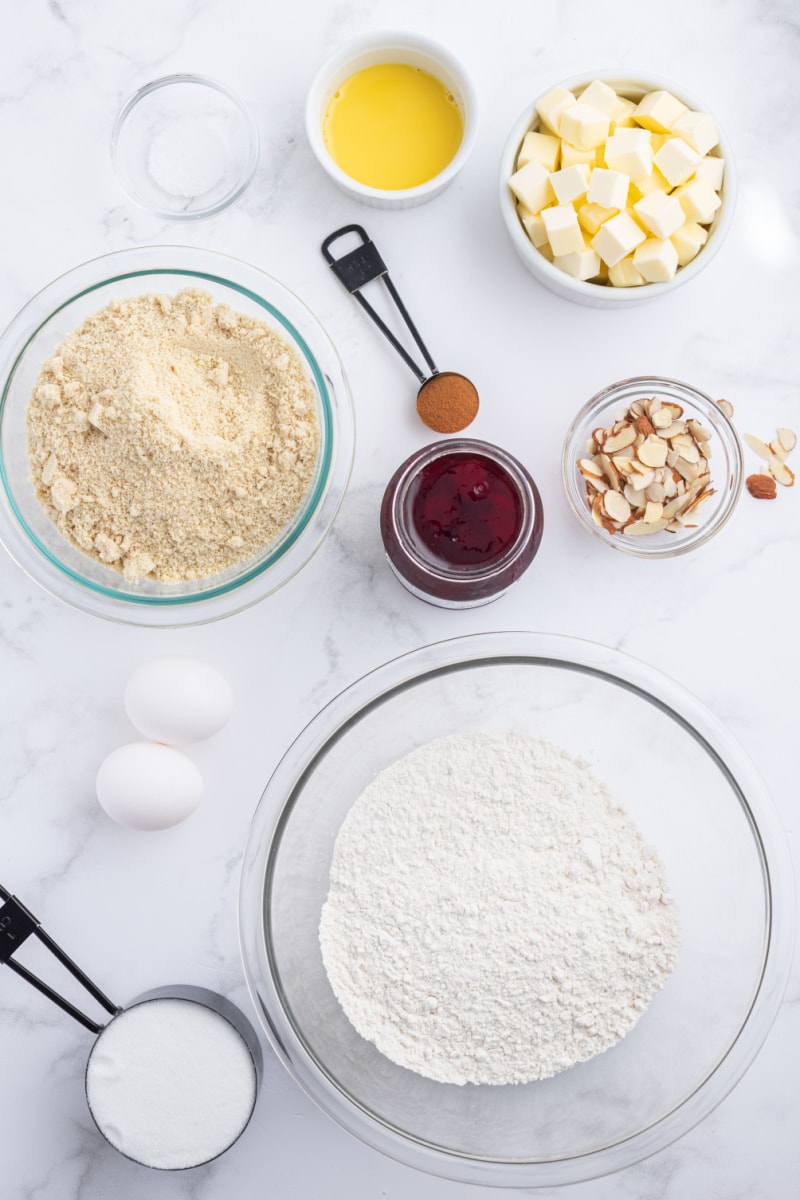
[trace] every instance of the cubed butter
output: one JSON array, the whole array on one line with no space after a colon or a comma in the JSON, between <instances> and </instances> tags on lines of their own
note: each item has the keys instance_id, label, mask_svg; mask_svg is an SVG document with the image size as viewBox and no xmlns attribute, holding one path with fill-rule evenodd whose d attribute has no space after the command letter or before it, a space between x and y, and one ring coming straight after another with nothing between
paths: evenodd
<instances>
[{"instance_id":1,"label":"cubed butter","mask_svg":"<svg viewBox=\"0 0 800 1200\"><path fill-rule=\"evenodd\" d=\"M556 170L559 163L560 139L555 136L534 131L529 131L524 138L517 159L517 168L523 167L530 161L534 160L540 162L549 173Z\"/></svg>"},{"instance_id":2,"label":"cubed butter","mask_svg":"<svg viewBox=\"0 0 800 1200\"><path fill-rule=\"evenodd\" d=\"M620 213L604 223L592 240L592 246L609 268L628 255L646 239L646 234L632 217L627 213Z\"/></svg>"},{"instance_id":3,"label":"cubed butter","mask_svg":"<svg viewBox=\"0 0 800 1200\"><path fill-rule=\"evenodd\" d=\"M646 283L644 276L638 271L633 262L633 255L624 258L608 269L609 282L615 287L627 287L640 286Z\"/></svg>"},{"instance_id":4,"label":"cubed butter","mask_svg":"<svg viewBox=\"0 0 800 1200\"><path fill-rule=\"evenodd\" d=\"M555 266L567 274L579 280L585 281L595 278L600 273L601 261L597 253L589 247L566 255L554 257L553 261Z\"/></svg>"},{"instance_id":5,"label":"cubed butter","mask_svg":"<svg viewBox=\"0 0 800 1200\"><path fill-rule=\"evenodd\" d=\"M707 240L708 236L707 230L697 223L688 222L671 235L670 240L675 248L678 256L678 266L683 267L693 260Z\"/></svg>"},{"instance_id":6,"label":"cubed butter","mask_svg":"<svg viewBox=\"0 0 800 1200\"><path fill-rule=\"evenodd\" d=\"M701 157L683 138L676 136L668 138L652 160L673 188L682 184L693 174Z\"/></svg>"},{"instance_id":7,"label":"cubed butter","mask_svg":"<svg viewBox=\"0 0 800 1200\"><path fill-rule=\"evenodd\" d=\"M724 159L713 155L709 155L701 159L696 168L692 179L702 181L716 191L721 189L724 176Z\"/></svg>"},{"instance_id":8,"label":"cubed butter","mask_svg":"<svg viewBox=\"0 0 800 1200\"><path fill-rule=\"evenodd\" d=\"M533 213L524 206L520 204L517 211L522 224L525 229L527 234L533 245L538 248L547 242L547 238L546 231L541 213Z\"/></svg>"},{"instance_id":9,"label":"cubed butter","mask_svg":"<svg viewBox=\"0 0 800 1200\"><path fill-rule=\"evenodd\" d=\"M673 195L668 195L662 191L656 190L647 195L633 205L637 220L647 232L660 239L668 238L685 223L685 216L679 200Z\"/></svg>"},{"instance_id":10,"label":"cubed butter","mask_svg":"<svg viewBox=\"0 0 800 1200\"><path fill-rule=\"evenodd\" d=\"M532 213L538 212L548 204L552 203L554 196L550 182L549 172L536 160L531 160L523 167L512 175L509 181L509 187L518 200Z\"/></svg>"},{"instance_id":11,"label":"cubed butter","mask_svg":"<svg viewBox=\"0 0 800 1200\"><path fill-rule=\"evenodd\" d=\"M579 101L584 104L589 104L603 112L608 116L610 123L626 115L628 102L621 98L612 87L600 80L593 80L579 96Z\"/></svg>"},{"instance_id":12,"label":"cubed butter","mask_svg":"<svg viewBox=\"0 0 800 1200\"><path fill-rule=\"evenodd\" d=\"M624 209L627 202L629 183L629 177L623 172L598 167L593 170L590 177L587 194L587 201L607 208Z\"/></svg>"},{"instance_id":13,"label":"cubed butter","mask_svg":"<svg viewBox=\"0 0 800 1200\"><path fill-rule=\"evenodd\" d=\"M629 199L634 203L654 191L670 192L671 188L669 184L658 169L654 167L651 174L639 180L630 182Z\"/></svg>"},{"instance_id":14,"label":"cubed butter","mask_svg":"<svg viewBox=\"0 0 800 1200\"><path fill-rule=\"evenodd\" d=\"M666 282L673 278L678 266L678 254L670 239L649 238L637 247L633 255L633 265L647 282Z\"/></svg>"},{"instance_id":15,"label":"cubed butter","mask_svg":"<svg viewBox=\"0 0 800 1200\"><path fill-rule=\"evenodd\" d=\"M696 222L702 225L710 223L722 203L718 193L701 180L695 179L680 187L674 193L682 208L687 222Z\"/></svg>"},{"instance_id":16,"label":"cubed butter","mask_svg":"<svg viewBox=\"0 0 800 1200\"><path fill-rule=\"evenodd\" d=\"M585 241L574 208L570 205L558 205L545 209L542 213L549 243L554 256L562 256L585 249Z\"/></svg>"},{"instance_id":17,"label":"cubed butter","mask_svg":"<svg viewBox=\"0 0 800 1200\"><path fill-rule=\"evenodd\" d=\"M595 149L582 150L562 140L561 145L561 167L564 168L574 165L581 164L585 164L591 167L596 165L599 148Z\"/></svg>"},{"instance_id":18,"label":"cubed butter","mask_svg":"<svg viewBox=\"0 0 800 1200\"><path fill-rule=\"evenodd\" d=\"M670 133L675 121L690 110L672 94L663 90L658 90L648 94L640 101L633 114L634 121L645 129L659 133Z\"/></svg>"},{"instance_id":19,"label":"cubed butter","mask_svg":"<svg viewBox=\"0 0 800 1200\"><path fill-rule=\"evenodd\" d=\"M710 114L701 112L688 111L672 125L672 132L681 137L701 155L705 155L718 144L718 134L715 123Z\"/></svg>"},{"instance_id":20,"label":"cubed butter","mask_svg":"<svg viewBox=\"0 0 800 1200\"><path fill-rule=\"evenodd\" d=\"M576 98L573 93L560 86L553 89L537 102L536 109L541 121L550 132L556 134L560 133L559 127L560 115L563 109L576 103Z\"/></svg>"},{"instance_id":21,"label":"cubed butter","mask_svg":"<svg viewBox=\"0 0 800 1200\"><path fill-rule=\"evenodd\" d=\"M610 123L610 133L614 133L616 129L634 127L635 123L633 119L633 114L636 108L636 103L623 97L619 97L620 104L624 106L619 117L613 118Z\"/></svg>"},{"instance_id":22,"label":"cubed butter","mask_svg":"<svg viewBox=\"0 0 800 1200\"><path fill-rule=\"evenodd\" d=\"M625 173L632 180L637 180L651 174L653 160L652 149L647 131L637 128L623 128L614 133L606 142L604 152L604 160L608 169Z\"/></svg>"},{"instance_id":23,"label":"cubed butter","mask_svg":"<svg viewBox=\"0 0 800 1200\"><path fill-rule=\"evenodd\" d=\"M571 203L585 196L589 185L590 169L587 164L575 164L550 174L550 182L556 197L558 204L562 205Z\"/></svg>"},{"instance_id":24,"label":"cubed butter","mask_svg":"<svg viewBox=\"0 0 800 1200\"><path fill-rule=\"evenodd\" d=\"M577 212L579 223L584 231L591 237L597 233L603 223L615 215L618 210L614 208L605 208L595 203L585 203L578 208Z\"/></svg>"},{"instance_id":25,"label":"cubed butter","mask_svg":"<svg viewBox=\"0 0 800 1200\"><path fill-rule=\"evenodd\" d=\"M609 118L607 114L591 105L578 102L561 110L559 131L562 138L579 148L585 150L595 148L607 138L609 129Z\"/></svg>"}]
</instances>

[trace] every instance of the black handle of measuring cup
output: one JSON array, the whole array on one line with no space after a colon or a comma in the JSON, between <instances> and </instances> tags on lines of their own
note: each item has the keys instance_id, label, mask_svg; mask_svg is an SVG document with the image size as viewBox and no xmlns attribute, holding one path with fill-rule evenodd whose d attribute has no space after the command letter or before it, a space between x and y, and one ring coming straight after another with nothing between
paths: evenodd
<instances>
[{"instance_id":1,"label":"black handle of measuring cup","mask_svg":"<svg viewBox=\"0 0 800 1200\"><path fill-rule=\"evenodd\" d=\"M335 275L369 316L421 383L439 372L435 364L389 275L388 270L378 250L362 226L351 223L335 231L324 240L321 247L322 253ZM382 280L430 370L423 372L375 310L361 294L360 289L376 279ZM334 242L348 234L355 234L362 240L360 245L336 259L329 248Z\"/></svg>"},{"instance_id":2,"label":"black handle of measuring cup","mask_svg":"<svg viewBox=\"0 0 800 1200\"><path fill-rule=\"evenodd\" d=\"M0 965L5 964L24 980L91 1032L99 1034L103 1026L88 1016L13 958L14 954L31 935L35 936L96 1001L111 1015L116 1015L120 1010L93 982L45 931L38 920L22 902L0 885L0 926Z\"/></svg>"}]
</instances>

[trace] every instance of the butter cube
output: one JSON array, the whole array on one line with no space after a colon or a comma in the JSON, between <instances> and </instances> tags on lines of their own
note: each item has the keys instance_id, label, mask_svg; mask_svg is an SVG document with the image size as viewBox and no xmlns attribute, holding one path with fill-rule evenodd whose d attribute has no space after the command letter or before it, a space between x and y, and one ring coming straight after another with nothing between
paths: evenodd
<instances>
[{"instance_id":1,"label":"butter cube","mask_svg":"<svg viewBox=\"0 0 800 1200\"><path fill-rule=\"evenodd\" d=\"M650 238L637 247L633 255L633 265L648 282L666 282L673 278L678 266L678 254L670 239Z\"/></svg>"},{"instance_id":2,"label":"butter cube","mask_svg":"<svg viewBox=\"0 0 800 1200\"><path fill-rule=\"evenodd\" d=\"M699 224L692 222L688 222L670 236L670 240L675 248L678 255L678 266L683 267L693 260L707 240L708 232Z\"/></svg>"},{"instance_id":3,"label":"butter cube","mask_svg":"<svg viewBox=\"0 0 800 1200\"><path fill-rule=\"evenodd\" d=\"M625 173L632 180L637 180L651 174L653 158L652 149L647 131L636 128L619 129L605 143L604 157L607 169Z\"/></svg>"},{"instance_id":4,"label":"butter cube","mask_svg":"<svg viewBox=\"0 0 800 1200\"><path fill-rule=\"evenodd\" d=\"M672 132L681 137L701 155L705 155L718 144L718 134L715 123L710 114L699 112L688 111L673 124Z\"/></svg>"},{"instance_id":5,"label":"butter cube","mask_svg":"<svg viewBox=\"0 0 800 1200\"><path fill-rule=\"evenodd\" d=\"M576 103L576 98L573 93L560 86L553 89L537 102L536 109L541 121L550 132L556 134L560 134L559 125L561 112L566 108Z\"/></svg>"},{"instance_id":6,"label":"butter cube","mask_svg":"<svg viewBox=\"0 0 800 1200\"><path fill-rule=\"evenodd\" d=\"M609 118L607 114L591 105L579 102L561 110L559 130L562 138L579 148L585 150L595 148L607 138L609 129Z\"/></svg>"},{"instance_id":7,"label":"butter cube","mask_svg":"<svg viewBox=\"0 0 800 1200\"><path fill-rule=\"evenodd\" d=\"M553 252L554 256L562 256L585 249L585 243L574 208L570 205L557 205L544 210L542 214L550 247Z\"/></svg>"},{"instance_id":8,"label":"butter cube","mask_svg":"<svg viewBox=\"0 0 800 1200\"><path fill-rule=\"evenodd\" d=\"M603 223L616 215L617 208L605 208L595 203L585 203L577 209L578 220L583 230L591 237L597 233Z\"/></svg>"},{"instance_id":9,"label":"butter cube","mask_svg":"<svg viewBox=\"0 0 800 1200\"><path fill-rule=\"evenodd\" d=\"M534 159L513 174L509 181L509 187L518 200L532 213L538 212L554 199L549 173L541 163Z\"/></svg>"},{"instance_id":10,"label":"butter cube","mask_svg":"<svg viewBox=\"0 0 800 1200\"><path fill-rule=\"evenodd\" d=\"M530 161L535 160L541 163L547 171L552 172L556 170L559 161L560 141L558 137L533 131L529 131L525 136L518 154L516 165L518 169L524 166Z\"/></svg>"},{"instance_id":11,"label":"butter cube","mask_svg":"<svg viewBox=\"0 0 800 1200\"><path fill-rule=\"evenodd\" d=\"M585 164L593 167L596 163L599 150L594 148L586 150L580 149L567 142L562 140L561 145L561 167L564 168L574 165L581 164Z\"/></svg>"},{"instance_id":12,"label":"butter cube","mask_svg":"<svg viewBox=\"0 0 800 1200\"><path fill-rule=\"evenodd\" d=\"M605 208L625 209L629 186L629 178L625 173L597 167L593 170L590 177L587 195L588 202L597 204Z\"/></svg>"},{"instance_id":13,"label":"butter cube","mask_svg":"<svg viewBox=\"0 0 800 1200\"><path fill-rule=\"evenodd\" d=\"M636 218L646 231L661 239L668 238L685 223L685 216L679 200L673 195L667 195L664 191L657 190L644 197L633 205Z\"/></svg>"},{"instance_id":14,"label":"butter cube","mask_svg":"<svg viewBox=\"0 0 800 1200\"><path fill-rule=\"evenodd\" d=\"M575 164L550 174L550 182L559 205L568 204L585 196L589 185L590 167L585 164Z\"/></svg>"},{"instance_id":15,"label":"butter cube","mask_svg":"<svg viewBox=\"0 0 800 1200\"><path fill-rule=\"evenodd\" d=\"M634 127L635 123L633 119L633 114L636 108L636 103L623 97L618 97L621 106L624 106L619 117L613 118L610 123L610 134L619 128L627 128Z\"/></svg>"},{"instance_id":16,"label":"butter cube","mask_svg":"<svg viewBox=\"0 0 800 1200\"><path fill-rule=\"evenodd\" d=\"M530 240L534 246L538 248L547 241L547 236L543 220L540 213L533 213L523 205L519 204L517 210L521 222Z\"/></svg>"},{"instance_id":17,"label":"butter cube","mask_svg":"<svg viewBox=\"0 0 800 1200\"><path fill-rule=\"evenodd\" d=\"M608 279L613 286L624 287L641 286L647 281L634 265L632 255L624 258L608 269Z\"/></svg>"},{"instance_id":18,"label":"butter cube","mask_svg":"<svg viewBox=\"0 0 800 1200\"><path fill-rule=\"evenodd\" d=\"M719 191L722 186L724 174L724 158L712 155L708 155L699 162L691 179L703 181L714 190Z\"/></svg>"},{"instance_id":19,"label":"butter cube","mask_svg":"<svg viewBox=\"0 0 800 1200\"><path fill-rule=\"evenodd\" d=\"M675 121L689 111L687 107L669 92L662 90L658 90L648 94L640 101L633 114L634 121L645 129L659 133L670 133Z\"/></svg>"},{"instance_id":20,"label":"butter cube","mask_svg":"<svg viewBox=\"0 0 800 1200\"><path fill-rule=\"evenodd\" d=\"M671 190L670 186L658 169L654 167L651 175L639 180L631 182L629 193L630 201L636 202L654 191L660 191L667 193Z\"/></svg>"},{"instance_id":21,"label":"butter cube","mask_svg":"<svg viewBox=\"0 0 800 1200\"><path fill-rule=\"evenodd\" d=\"M674 194L679 201L688 222L696 222L702 225L710 223L722 202L718 194L701 180L693 180L677 189Z\"/></svg>"},{"instance_id":22,"label":"butter cube","mask_svg":"<svg viewBox=\"0 0 800 1200\"><path fill-rule=\"evenodd\" d=\"M584 104L588 104L605 113L611 123L626 114L628 102L618 96L615 90L607 84L599 80L595 80L579 95L579 101ZM631 109L636 106L631 104Z\"/></svg>"},{"instance_id":23,"label":"butter cube","mask_svg":"<svg viewBox=\"0 0 800 1200\"><path fill-rule=\"evenodd\" d=\"M604 223L592 240L591 244L609 268L613 266L646 240L646 235L634 219L627 213L620 213Z\"/></svg>"},{"instance_id":24,"label":"butter cube","mask_svg":"<svg viewBox=\"0 0 800 1200\"><path fill-rule=\"evenodd\" d=\"M553 262L556 267L572 277L584 281L595 278L599 274L601 266L601 260L595 251L588 246L582 250L572 252L566 255L555 256Z\"/></svg>"},{"instance_id":25,"label":"butter cube","mask_svg":"<svg viewBox=\"0 0 800 1200\"><path fill-rule=\"evenodd\" d=\"M684 139L676 136L669 138L655 155L653 161L672 187L682 184L692 175L701 157Z\"/></svg>"}]
</instances>

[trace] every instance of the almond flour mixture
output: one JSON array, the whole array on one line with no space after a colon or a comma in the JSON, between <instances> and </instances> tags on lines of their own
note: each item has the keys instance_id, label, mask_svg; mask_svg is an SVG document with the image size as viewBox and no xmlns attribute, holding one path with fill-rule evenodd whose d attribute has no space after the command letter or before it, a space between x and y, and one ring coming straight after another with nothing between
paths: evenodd
<instances>
[{"instance_id":1,"label":"almond flour mixture","mask_svg":"<svg viewBox=\"0 0 800 1200\"><path fill-rule=\"evenodd\" d=\"M443 1083L521 1084L551 1076L609 1048L631 1030L676 965L679 937L677 913L666 889L663 867L652 848L645 845L631 819L584 766L553 745L524 736L477 733L431 741L382 771L355 803L338 834L320 929L322 956L334 992L355 1029L395 1063Z\"/></svg>"},{"instance_id":2,"label":"almond flour mixture","mask_svg":"<svg viewBox=\"0 0 800 1200\"><path fill-rule=\"evenodd\" d=\"M171 584L215 575L257 554L278 535L299 509L313 479L320 436L313 391L295 348L264 323L214 303L209 295L189 288L173 296L149 295L114 301L65 338L40 372L27 413L30 472L42 507L63 535L83 552L131 580L150 579Z\"/></svg>"}]
</instances>

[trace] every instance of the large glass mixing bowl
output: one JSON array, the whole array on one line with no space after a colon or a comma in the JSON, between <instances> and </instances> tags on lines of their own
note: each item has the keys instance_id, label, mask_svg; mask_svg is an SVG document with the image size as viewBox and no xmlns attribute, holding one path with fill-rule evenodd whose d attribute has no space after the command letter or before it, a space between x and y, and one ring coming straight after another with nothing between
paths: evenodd
<instances>
[{"instance_id":1,"label":"large glass mixing bowl","mask_svg":"<svg viewBox=\"0 0 800 1200\"><path fill-rule=\"evenodd\" d=\"M355 440L353 409L347 382L335 347L315 317L296 296L270 276L244 262L194 247L148 247L126 250L84 263L49 284L19 312L0 339L0 540L28 575L58 598L95 615L132 624L174 626L211 621L248 607L286 583L320 547L341 505L350 476ZM64 338L93 313L115 300L150 293L174 294L188 287L208 292L214 301L265 323L295 347L315 398L321 435L314 475L301 505L286 526L254 556L217 575L184 583L166 584L147 579L132 582L67 541L42 508L29 475L26 417L28 403L41 366Z\"/></svg>"},{"instance_id":2,"label":"large glass mixing bowl","mask_svg":"<svg viewBox=\"0 0 800 1200\"><path fill-rule=\"evenodd\" d=\"M621 1169L665 1147L706 1116L737 1082L757 1052L778 1010L790 963L793 931L793 884L787 845L773 804L747 756L721 723L681 687L647 666L613 650L571 638L523 633L500 633L461 638L424 648L379 668L342 693L311 722L278 765L257 810L246 851L241 885L240 926L244 967L261 1022L277 1054L307 1093L342 1125L379 1150L416 1167L460 1181L521 1187L566 1184ZM519 1086L457 1086L434 1082L392 1063L353 1029L332 992L322 962L317 934L335 839L352 803L381 769L430 739L478 730L516 731L554 742L586 762L631 815L662 858L680 916L681 944L677 968L632 1031L613 1048L550 1079Z\"/></svg>"}]
</instances>

